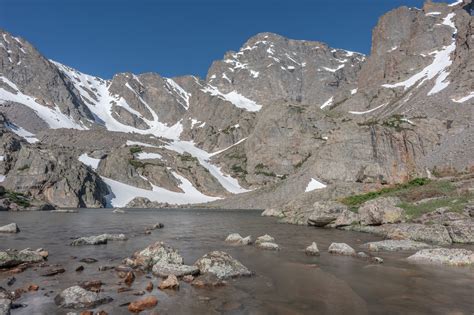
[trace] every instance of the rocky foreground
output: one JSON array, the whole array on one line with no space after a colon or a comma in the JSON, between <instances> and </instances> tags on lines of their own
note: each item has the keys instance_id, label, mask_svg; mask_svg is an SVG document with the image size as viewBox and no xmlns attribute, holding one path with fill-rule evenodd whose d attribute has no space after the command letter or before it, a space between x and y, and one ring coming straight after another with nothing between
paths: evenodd
<instances>
[{"instance_id":1,"label":"rocky foreground","mask_svg":"<svg viewBox=\"0 0 474 315\"><path fill-rule=\"evenodd\" d=\"M154 294L154 290L172 293L185 283L189 283L192 288L203 290L219 290L220 287L233 285L230 279L255 276L254 272L245 266L245 261L240 262L224 251L216 250L204 254L193 263L188 264L178 250L159 240L148 246L138 250L122 260L120 264L103 265L98 268L99 272L110 272L119 280L114 287L116 291L112 292L110 286L106 286L104 281L110 281L111 274L103 273L107 278L89 279L55 292L54 301L58 309L77 314L108 314L100 308L116 299L115 292L119 295L125 292L133 293L136 298L132 300L126 300L121 305L133 313L139 313L145 311L159 310L160 303ZM382 252L401 251L408 262L463 267L474 266L474 251L442 246L418 241L390 239L362 244L358 250L345 243L333 242L326 248L321 248L316 241L300 249L301 255L318 258L322 253L354 259L369 264L380 264L388 262L378 256ZM19 251L11 249L0 251L0 272L9 275L6 288L0 288L0 315L9 314L12 309L29 307L28 305L16 302L23 294L38 294L43 289L36 283L22 283L22 272L30 268L39 270L40 278L61 277L72 270L67 271L60 265L48 263L49 252L41 248L36 250L24 249ZM285 254L286 249L279 246L277 239L267 234L261 235L255 239L250 235L244 237L237 233L232 233L222 239L222 245L231 246L241 249L252 245L262 253L269 251L278 254ZM139 235L148 235L151 231L164 228L164 224L158 223L147 228L140 234L133 235L113 234L106 234L87 236L74 239L68 246L86 246L99 247L110 241L126 242L132 237L142 237ZM80 274L88 264L98 262L93 258L83 258L74 272ZM0 231L11 233L24 233L14 222L4 227L0 227ZM8 289L13 283L18 288L13 291ZM145 281L146 287L136 285Z\"/></svg>"}]
</instances>

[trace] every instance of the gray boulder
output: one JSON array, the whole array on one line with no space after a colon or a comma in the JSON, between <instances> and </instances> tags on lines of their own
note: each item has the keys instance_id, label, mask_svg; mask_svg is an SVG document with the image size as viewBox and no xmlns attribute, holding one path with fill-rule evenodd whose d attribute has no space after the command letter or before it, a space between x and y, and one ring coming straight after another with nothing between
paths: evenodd
<instances>
[{"instance_id":1,"label":"gray boulder","mask_svg":"<svg viewBox=\"0 0 474 315\"><path fill-rule=\"evenodd\" d=\"M453 243L470 244L474 244L474 219L467 219L469 220L456 221L446 226L446 228L453 242Z\"/></svg>"},{"instance_id":2,"label":"gray boulder","mask_svg":"<svg viewBox=\"0 0 474 315\"><path fill-rule=\"evenodd\" d=\"M425 263L445 265L456 266L469 266L474 265L474 252L470 250L464 249L460 249L452 248L454 249L442 248L437 248L433 249L424 249L417 252L413 255L407 258L409 261Z\"/></svg>"},{"instance_id":3,"label":"gray boulder","mask_svg":"<svg viewBox=\"0 0 474 315\"><path fill-rule=\"evenodd\" d=\"M274 217L281 218L285 217L285 216L282 210L278 208L268 208L263 211L261 215L262 216Z\"/></svg>"},{"instance_id":4,"label":"gray boulder","mask_svg":"<svg viewBox=\"0 0 474 315\"><path fill-rule=\"evenodd\" d=\"M256 239L255 244L258 245L260 243L269 242L273 242L276 240L273 237L267 234L266 234L262 236L261 236Z\"/></svg>"},{"instance_id":5,"label":"gray boulder","mask_svg":"<svg viewBox=\"0 0 474 315\"><path fill-rule=\"evenodd\" d=\"M199 268L195 266L191 266L182 264L171 264L161 263L157 263L152 267L152 271L155 276L162 277L166 277L172 275L177 276L175 277L180 277L188 275L195 275L200 273Z\"/></svg>"},{"instance_id":6,"label":"gray boulder","mask_svg":"<svg viewBox=\"0 0 474 315\"><path fill-rule=\"evenodd\" d=\"M20 232L20 230L16 223L11 223L0 227L0 233L16 233Z\"/></svg>"},{"instance_id":7,"label":"gray boulder","mask_svg":"<svg viewBox=\"0 0 474 315\"><path fill-rule=\"evenodd\" d=\"M310 246L308 246L305 250L306 255L313 256L319 256L320 254L318 247L316 243L317 242L313 242Z\"/></svg>"},{"instance_id":8,"label":"gray boulder","mask_svg":"<svg viewBox=\"0 0 474 315\"><path fill-rule=\"evenodd\" d=\"M182 265L184 261L180 254L176 250L171 247L166 245L162 242L156 242L141 250L134 253L132 257L124 259L124 264L133 267L139 267L145 269L151 269L155 264L166 265Z\"/></svg>"},{"instance_id":9,"label":"gray boulder","mask_svg":"<svg viewBox=\"0 0 474 315\"><path fill-rule=\"evenodd\" d=\"M273 242L261 242L257 244L256 245L256 246L262 249L269 250L280 250L279 245Z\"/></svg>"},{"instance_id":10,"label":"gray boulder","mask_svg":"<svg viewBox=\"0 0 474 315\"><path fill-rule=\"evenodd\" d=\"M313 226L322 227L327 225L336 220L343 212L348 210L347 206L335 201L330 200L328 201L318 201L313 204L313 211L308 219L308 224Z\"/></svg>"},{"instance_id":11,"label":"gray boulder","mask_svg":"<svg viewBox=\"0 0 474 315\"><path fill-rule=\"evenodd\" d=\"M59 307L66 308L78 309L87 308L95 308L95 307L112 301L112 298L107 296L102 296L101 294L88 291L79 286L73 286L64 290L54 298L55 302Z\"/></svg>"},{"instance_id":12,"label":"gray boulder","mask_svg":"<svg viewBox=\"0 0 474 315\"><path fill-rule=\"evenodd\" d=\"M448 231L446 227L442 225L436 224L429 225L406 223L400 224L394 224L386 225L382 226L383 233L387 238L394 239L408 239L416 241L425 242L431 243L439 245L447 245L452 243L452 240Z\"/></svg>"},{"instance_id":13,"label":"gray boulder","mask_svg":"<svg viewBox=\"0 0 474 315\"><path fill-rule=\"evenodd\" d=\"M394 206L402 202L399 198L395 197L383 197L371 200L370 200L361 205L358 211L360 218L361 224L366 225L379 225L389 223L398 223L402 221L403 215L403 209Z\"/></svg>"},{"instance_id":14,"label":"gray boulder","mask_svg":"<svg viewBox=\"0 0 474 315\"><path fill-rule=\"evenodd\" d=\"M220 279L232 278L236 277L245 276L251 276L252 272L246 267L241 263L228 254L224 252L220 251L214 251L205 255L201 258L196 261L194 265L198 267L201 273L211 273L215 275Z\"/></svg>"},{"instance_id":15,"label":"gray boulder","mask_svg":"<svg viewBox=\"0 0 474 315\"><path fill-rule=\"evenodd\" d=\"M383 240L385 241L371 242L362 245L362 247L366 248L370 251L403 251L416 250L433 247L433 246L425 243L408 240Z\"/></svg>"},{"instance_id":16,"label":"gray boulder","mask_svg":"<svg viewBox=\"0 0 474 315\"><path fill-rule=\"evenodd\" d=\"M28 248L23 250L19 251L14 250L0 251L0 268L7 268L14 267L23 263L36 263L44 261L44 256L41 252L29 250Z\"/></svg>"},{"instance_id":17,"label":"gray boulder","mask_svg":"<svg viewBox=\"0 0 474 315\"><path fill-rule=\"evenodd\" d=\"M360 222L360 218L359 214L349 210L344 210L337 218L335 222L334 223L334 227L338 227L347 226L355 224L357 224Z\"/></svg>"},{"instance_id":18,"label":"gray boulder","mask_svg":"<svg viewBox=\"0 0 474 315\"><path fill-rule=\"evenodd\" d=\"M346 243L333 243L329 246L328 251L329 253L334 254L343 255L352 256L356 255L356 251Z\"/></svg>"},{"instance_id":19,"label":"gray boulder","mask_svg":"<svg viewBox=\"0 0 474 315\"><path fill-rule=\"evenodd\" d=\"M10 313L12 302L10 299L2 298L0 298L0 315L10 315Z\"/></svg>"},{"instance_id":20,"label":"gray boulder","mask_svg":"<svg viewBox=\"0 0 474 315\"><path fill-rule=\"evenodd\" d=\"M228 235L225 241L225 242L237 245L248 245L252 244L252 238L251 236L243 237L239 234L237 233L233 233L229 235Z\"/></svg>"},{"instance_id":21,"label":"gray boulder","mask_svg":"<svg viewBox=\"0 0 474 315\"><path fill-rule=\"evenodd\" d=\"M92 245L96 245L107 244L108 241L123 241L127 240L127 237L123 234L102 234L102 235L83 237L73 240L70 245L73 246Z\"/></svg>"}]
</instances>

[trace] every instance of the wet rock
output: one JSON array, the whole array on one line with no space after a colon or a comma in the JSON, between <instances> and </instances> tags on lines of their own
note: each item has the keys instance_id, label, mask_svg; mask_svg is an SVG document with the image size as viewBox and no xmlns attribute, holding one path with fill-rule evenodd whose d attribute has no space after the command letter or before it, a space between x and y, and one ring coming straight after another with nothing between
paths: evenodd
<instances>
[{"instance_id":1,"label":"wet rock","mask_svg":"<svg viewBox=\"0 0 474 315\"><path fill-rule=\"evenodd\" d=\"M117 293L120 293L132 291L132 289L128 287L121 287L117 289Z\"/></svg>"},{"instance_id":2,"label":"wet rock","mask_svg":"<svg viewBox=\"0 0 474 315\"><path fill-rule=\"evenodd\" d=\"M164 224L159 222L159 223L154 224L154 225L149 228L151 230L160 229L164 228Z\"/></svg>"},{"instance_id":3,"label":"wet rock","mask_svg":"<svg viewBox=\"0 0 474 315\"><path fill-rule=\"evenodd\" d=\"M338 227L347 226L360 223L360 218L359 214L349 210L343 210L341 214L339 215L334 223L334 227Z\"/></svg>"},{"instance_id":4,"label":"wet rock","mask_svg":"<svg viewBox=\"0 0 474 315\"><path fill-rule=\"evenodd\" d=\"M142 290L138 291L136 291L132 293L133 295L138 296L142 296L146 294L146 292Z\"/></svg>"},{"instance_id":5,"label":"wet rock","mask_svg":"<svg viewBox=\"0 0 474 315\"><path fill-rule=\"evenodd\" d=\"M395 206L401 203L400 199L396 197L382 197L376 199L370 200L366 202L359 208L358 212L360 219L361 224L366 225L379 225L389 223L398 223L402 221L403 213L403 209Z\"/></svg>"},{"instance_id":6,"label":"wet rock","mask_svg":"<svg viewBox=\"0 0 474 315\"><path fill-rule=\"evenodd\" d=\"M378 257L371 257L370 260L371 262L378 263L380 264L384 262L384 260L382 258Z\"/></svg>"},{"instance_id":7,"label":"wet rock","mask_svg":"<svg viewBox=\"0 0 474 315\"><path fill-rule=\"evenodd\" d=\"M258 245L259 243L268 242L273 242L276 240L273 237L267 234L266 234L262 236L261 236L256 239L255 244Z\"/></svg>"},{"instance_id":8,"label":"wet rock","mask_svg":"<svg viewBox=\"0 0 474 315\"><path fill-rule=\"evenodd\" d=\"M201 273L210 273L215 274L218 278L223 279L236 277L243 276L251 276L252 274L250 270L238 261L228 254L224 252L220 251L212 251L196 261L194 265L198 267Z\"/></svg>"},{"instance_id":9,"label":"wet rock","mask_svg":"<svg viewBox=\"0 0 474 315\"><path fill-rule=\"evenodd\" d=\"M179 282L176 276L172 275L169 275L167 278L160 283L159 287L161 290L168 289L178 289L179 287Z\"/></svg>"},{"instance_id":10,"label":"wet rock","mask_svg":"<svg viewBox=\"0 0 474 315\"><path fill-rule=\"evenodd\" d=\"M72 209L54 209L56 210L52 210L49 212L54 213L78 213L78 210Z\"/></svg>"},{"instance_id":11,"label":"wet rock","mask_svg":"<svg viewBox=\"0 0 474 315\"><path fill-rule=\"evenodd\" d=\"M0 233L19 233L20 231L20 230L16 223L11 223L0 227Z\"/></svg>"},{"instance_id":12,"label":"wet rock","mask_svg":"<svg viewBox=\"0 0 474 315\"><path fill-rule=\"evenodd\" d=\"M103 282L100 280L93 280L91 281L84 281L79 283L79 286L89 291L96 292L100 292L101 286L102 288Z\"/></svg>"},{"instance_id":13,"label":"wet rock","mask_svg":"<svg viewBox=\"0 0 474 315\"><path fill-rule=\"evenodd\" d=\"M126 213L125 210L119 208L115 208L112 212L112 213L117 214L122 214Z\"/></svg>"},{"instance_id":14,"label":"wet rock","mask_svg":"<svg viewBox=\"0 0 474 315\"><path fill-rule=\"evenodd\" d=\"M142 299L135 301L131 302L128 307L128 310L133 313L138 313L144 311L144 310L153 308L157 305L158 301L156 297L152 296L149 296Z\"/></svg>"},{"instance_id":15,"label":"wet rock","mask_svg":"<svg viewBox=\"0 0 474 315\"><path fill-rule=\"evenodd\" d=\"M194 276L192 275L185 275L187 276L183 276L182 280L185 282L190 283L194 280Z\"/></svg>"},{"instance_id":16,"label":"wet rock","mask_svg":"<svg viewBox=\"0 0 474 315\"><path fill-rule=\"evenodd\" d=\"M103 266L99 266L98 270L101 271L103 271L112 270L116 268L115 266L107 265Z\"/></svg>"},{"instance_id":17,"label":"wet rock","mask_svg":"<svg viewBox=\"0 0 474 315\"><path fill-rule=\"evenodd\" d=\"M210 273L206 273L201 275L194 279L191 283L192 286L199 288L204 288L208 287L208 288L224 286L228 283L226 281L221 279L214 274Z\"/></svg>"},{"instance_id":18,"label":"wet rock","mask_svg":"<svg viewBox=\"0 0 474 315\"><path fill-rule=\"evenodd\" d=\"M257 248L258 247L262 249L269 250L279 250L279 245L275 243L271 242L261 242L257 244Z\"/></svg>"},{"instance_id":19,"label":"wet rock","mask_svg":"<svg viewBox=\"0 0 474 315\"><path fill-rule=\"evenodd\" d=\"M7 285L9 286L13 285L16 281L16 278L14 277L9 277L7 280Z\"/></svg>"},{"instance_id":20,"label":"wet rock","mask_svg":"<svg viewBox=\"0 0 474 315\"><path fill-rule=\"evenodd\" d=\"M71 308L75 309L86 308L93 308L99 305L111 302L112 298L105 296L100 295L100 294L88 291L79 286L74 286L69 288L68 288L63 291L55 297L55 303L59 306L63 308Z\"/></svg>"},{"instance_id":21,"label":"wet rock","mask_svg":"<svg viewBox=\"0 0 474 315\"><path fill-rule=\"evenodd\" d=\"M233 233L231 234L226 237L225 242L237 245L248 245L252 244L252 238L251 236L243 237L241 235L237 233Z\"/></svg>"},{"instance_id":22,"label":"wet rock","mask_svg":"<svg viewBox=\"0 0 474 315\"><path fill-rule=\"evenodd\" d=\"M45 259L49 256L49 252L41 248L39 249L38 249L35 251L39 253L39 255L40 255Z\"/></svg>"},{"instance_id":23,"label":"wet rock","mask_svg":"<svg viewBox=\"0 0 474 315\"><path fill-rule=\"evenodd\" d=\"M28 291L30 292L34 291L38 291L39 290L39 286L35 284L30 284L27 288Z\"/></svg>"},{"instance_id":24,"label":"wet rock","mask_svg":"<svg viewBox=\"0 0 474 315\"><path fill-rule=\"evenodd\" d=\"M39 254L38 252L27 249L19 251L14 250L0 251L0 268L5 268L14 267L24 263L36 263L44 261L44 257Z\"/></svg>"},{"instance_id":25,"label":"wet rock","mask_svg":"<svg viewBox=\"0 0 474 315\"><path fill-rule=\"evenodd\" d=\"M133 271L133 268L130 267L125 265L119 265L114 268L116 270L114 271L121 272L126 272Z\"/></svg>"},{"instance_id":26,"label":"wet rock","mask_svg":"<svg viewBox=\"0 0 474 315\"><path fill-rule=\"evenodd\" d=\"M77 272L82 272L84 270L84 266L81 265L79 266L74 270Z\"/></svg>"},{"instance_id":27,"label":"wet rock","mask_svg":"<svg viewBox=\"0 0 474 315\"><path fill-rule=\"evenodd\" d=\"M385 241L371 242L361 245L366 248L370 251L401 251L418 250L426 248L430 248L434 246L425 243L409 240L383 240Z\"/></svg>"},{"instance_id":28,"label":"wet rock","mask_svg":"<svg viewBox=\"0 0 474 315\"><path fill-rule=\"evenodd\" d=\"M124 259L124 264L133 267L140 267L145 269L149 269L158 264L169 265L167 264L183 265L183 259L175 249L166 245L162 242L157 242L142 250L135 252L131 258Z\"/></svg>"},{"instance_id":29,"label":"wet rock","mask_svg":"<svg viewBox=\"0 0 474 315\"><path fill-rule=\"evenodd\" d=\"M123 234L102 234L102 235L83 237L73 240L70 245L72 246L93 245L98 245L107 244L108 241L123 241L127 240L127 237Z\"/></svg>"},{"instance_id":30,"label":"wet rock","mask_svg":"<svg viewBox=\"0 0 474 315\"><path fill-rule=\"evenodd\" d=\"M155 276L162 277L166 277L170 275L175 275L173 276L181 277L187 275L195 275L199 273L199 269L195 266L191 266L182 264L173 264L157 263L152 267L152 271Z\"/></svg>"},{"instance_id":31,"label":"wet rock","mask_svg":"<svg viewBox=\"0 0 474 315\"><path fill-rule=\"evenodd\" d=\"M11 305L12 307L12 301L9 299L0 297L0 315L10 315Z\"/></svg>"},{"instance_id":32,"label":"wet rock","mask_svg":"<svg viewBox=\"0 0 474 315\"><path fill-rule=\"evenodd\" d=\"M79 261L85 263L91 264L89 263L95 263L99 260L92 258L84 258Z\"/></svg>"},{"instance_id":33,"label":"wet rock","mask_svg":"<svg viewBox=\"0 0 474 315\"><path fill-rule=\"evenodd\" d=\"M368 259L371 257L364 252L357 252L356 256L359 258L364 259Z\"/></svg>"},{"instance_id":34,"label":"wet rock","mask_svg":"<svg viewBox=\"0 0 474 315\"><path fill-rule=\"evenodd\" d=\"M130 273L129 271L125 277L124 282L127 286L131 286L135 280L135 275L131 270Z\"/></svg>"},{"instance_id":35,"label":"wet rock","mask_svg":"<svg viewBox=\"0 0 474 315\"><path fill-rule=\"evenodd\" d=\"M310 246L308 246L305 250L306 255L313 256L319 256L320 254L318 247L316 243L317 242L313 242Z\"/></svg>"},{"instance_id":36,"label":"wet rock","mask_svg":"<svg viewBox=\"0 0 474 315\"><path fill-rule=\"evenodd\" d=\"M52 268L54 269L50 269L45 272L41 274L41 276L46 277L48 277L63 273L65 272L65 269L63 268Z\"/></svg>"},{"instance_id":37,"label":"wet rock","mask_svg":"<svg viewBox=\"0 0 474 315\"><path fill-rule=\"evenodd\" d=\"M413 255L407 258L409 261L425 263L445 265L456 266L469 266L474 265L474 252L470 250L464 249L460 249L436 248L434 249L424 249L417 252Z\"/></svg>"},{"instance_id":38,"label":"wet rock","mask_svg":"<svg viewBox=\"0 0 474 315\"><path fill-rule=\"evenodd\" d=\"M335 201L329 200L325 201L318 201L313 204L313 211L307 219L308 225L319 227L323 227L335 221L343 212L343 211L348 210L347 206Z\"/></svg>"},{"instance_id":39,"label":"wet rock","mask_svg":"<svg viewBox=\"0 0 474 315\"><path fill-rule=\"evenodd\" d=\"M345 243L333 243L329 246L328 251L328 252L332 254L345 255L352 256L356 255L356 253L354 249Z\"/></svg>"},{"instance_id":40,"label":"wet rock","mask_svg":"<svg viewBox=\"0 0 474 315\"><path fill-rule=\"evenodd\" d=\"M470 244L474 244L474 220L468 219L469 220L456 221L449 224L446 228L454 244L455 243Z\"/></svg>"},{"instance_id":41,"label":"wet rock","mask_svg":"<svg viewBox=\"0 0 474 315\"><path fill-rule=\"evenodd\" d=\"M281 218L285 217L285 216L282 210L280 209L269 208L269 209L264 210L261 215L262 216L274 217Z\"/></svg>"},{"instance_id":42,"label":"wet rock","mask_svg":"<svg viewBox=\"0 0 474 315\"><path fill-rule=\"evenodd\" d=\"M154 286L152 282L151 281L149 282L148 283L145 289L146 291L151 292L153 290Z\"/></svg>"}]
</instances>

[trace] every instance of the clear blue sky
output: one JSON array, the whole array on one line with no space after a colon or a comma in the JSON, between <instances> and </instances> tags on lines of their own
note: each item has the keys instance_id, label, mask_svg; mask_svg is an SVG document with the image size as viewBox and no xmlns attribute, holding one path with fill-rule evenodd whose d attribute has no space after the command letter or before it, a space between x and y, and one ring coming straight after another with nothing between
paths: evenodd
<instances>
[{"instance_id":1,"label":"clear blue sky","mask_svg":"<svg viewBox=\"0 0 474 315\"><path fill-rule=\"evenodd\" d=\"M204 77L213 60L220 59L227 50L237 50L250 37L257 33L266 31L277 33L290 38L323 41L334 47L366 53L370 51L371 31L381 14L403 5L421 7L423 0L187 0L0 0L0 27L31 42L47 57L71 66L83 72L109 78L115 73L129 71L134 73L157 72L165 76L192 74Z\"/></svg>"}]
</instances>

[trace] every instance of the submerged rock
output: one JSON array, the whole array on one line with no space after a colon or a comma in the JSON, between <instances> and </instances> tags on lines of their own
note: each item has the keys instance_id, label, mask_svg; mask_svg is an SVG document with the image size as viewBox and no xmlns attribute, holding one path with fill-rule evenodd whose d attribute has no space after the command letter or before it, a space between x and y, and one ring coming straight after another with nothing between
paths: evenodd
<instances>
[{"instance_id":1,"label":"submerged rock","mask_svg":"<svg viewBox=\"0 0 474 315\"><path fill-rule=\"evenodd\" d=\"M162 242L155 242L154 244L150 245L144 249L134 253L131 258L126 258L123 263L132 267L140 267L146 269L152 268L155 264L166 265L182 265L184 261L180 254L176 250L171 247L166 245Z\"/></svg>"},{"instance_id":2,"label":"submerged rock","mask_svg":"<svg viewBox=\"0 0 474 315\"><path fill-rule=\"evenodd\" d=\"M188 275L195 275L199 273L199 268L195 266L191 266L182 264L176 264L156 263L152 268L152 270L153 274L159 277L166 277L172 275L177 276L175 277L180 277Z\"/></svg>"},{"instance_id":3,"label":"submerged rock","mask_svg":"<svg viewBox=\"0 0 474 315\"><path fill-rule=\"evenodd\" d=\"M11 223L0 227L0 233L16 233L20 232L20 230L16 223Z\"/></svg>"},{"instance_id":4,"label":"submerged rock","mask_svg":"<svg viewBox=\"0 0 474 315\"><path fill-rule=\"evenodd\" d=\"M317 245L316 242L314 242L309 246L305 249L306 256L307 255L312 256L316 256L320 255L320 253Z\"/></svg>"},{"instance_id":5,"label":"submerged rock","mask_svg":"<svg viewBox=\"0 0 474 315\"><path fill-rule=\"evenodd\" d=\"M218 278L223 279L236 277L243 276L251 276L252 272L246 267L227 253L220 251L214 251L205 255L201 258L196 261L195 264L199 269L201 273L210 273L215 274Z\"/></svg>"},{"instance_id":6,"label":"submerged rock","mask_svg":"<svg viewBox=\"0 0 474 315\"><path fill-rule=\"evenodd\" d=\"M237 245L248 245L252 244L252 238L251 236L243 237L239 234L237 233L233 233L229 235L228 235L225 241L225 242L230 243Z\"/></svg>"},{"instance_id":7,"label":"submerged rock","mask_svg":"<svg viewBox=\"0 0 474 315\"><path fill-rule=\"evenodd\" d=\"M75 309L86 308L93 308L99 305L111 302L112 298L107 296L103 296L97 293L92 292L86 290L79 286L74 286L66 289L56 296L54 300L57 305L64 308L71 308Z\"/></svg>"},{"instance_id":8,"label":"submerged rock","mask_svg":"<svg viewBox=\"0 0 474 315\"><path fill-rule=\"evenodd\" d=\"M226 285L227 283L226 281L221 279L214 274L212 273L205 273L192 280L191 285L199 288L212 287L217 287Z\"/></svg>"},{"instance_id":9,"label":"submerged rock","mask_svg":"<svg viewBox=\"0 0 474 315\"><path fill-rule=\"evenodd\" d=\"M178 289L179 287L179 282L176 276L174 275L170 275L158 285L161 290L168 289Z\"/></svg>"},{"instance_id":10,"label":"submerged rock","mask_svg":"<svg viewBox=\"0 0 474 315\"><path fill-rule=\"evenodd\" d=\"M424 249L417 252L413 255L407 258L408 260L412 261L417 262L455 266L467 266L474 265L474 252L470 250L464 249L460 249L436 248L434 249Z\"/></svg>"},{"instance_id":11,"label":"submerged rock","mask_svg":"<svg viewBox=\"0 0 474 315\"><path fill-rule=\"evenodd\" d=\"M398 223L402 221L403 213L403 209L395 206L401 203L401 200L397 197L383 197L367 201L359 208L358 212L360 219L361 224L366 225L379 225L389 223Z\"/></svg>"},{"instance_id":12,"label":"submerged rock","mask_svg":"<svg viewBox=\"0 0 474 315\"><path fill-rule=\"evenodd\" d=\"M370 251L397 251L416 250L433 247L433 246L425 243L409 240L383 240L385 241L371 242L361 245L366 248Z\"/></svg>"},{"instance_id":13,"label":"submerged rock","mask_svg":"<svg viewBox=\"0 0 474 315\"><path fill-rule=\"evenodd\" d=\"M45 258L39 252L30 250L29 249L25 249L20 251L12 250L4 251L0 251L0 268L5 268L14 267L21 264L26 263L36 263L44 261Z\"/></svg>"},{"instance_id":14,"label":"submerged rock","mask_svg":"<svg viewBox=\"0 0 474 315\"><path fill-rule=\"evenodd\" d=\"M139 313L147 309L149 309L153 308L157 305L158 301L156 297L152 296L149 296L142 299L135 301L131 302L128 307L128 310L133 313Z\"/></svg>"},{"instance_id":15,"label":"submerged rock","mask_svg":"<svg viewBox=\"0 0 474 315\"><path fill-rule=\"evenodd\" d=\"M352 256L356 255L356 253L354 249L345 243L333 243L329 246L328 251L328 252L332 254L345 255Z\"/></svg>"},{"instance_id":16,"label":"submerged rock","mask_svg":"<svg viewBox=\"0 0 474 315\"><path fill-rule=\"evenodd\" d=\"M276 240L273 237L267 234L266 234L262 236L261 236L256 239L255 244L258 245L259 243L268 242L273 242Z\"/></svg>"},{"instance_id":17,"label":"submerged rock","mask_svg":"<svg viewBox=\"0 0 474 315\"><path fill-rule=\"evenodd\" d=\"M269 250L280 250L279 245L273 242L261 242L257 244L257 248L258 247L262 249Z\"/></svg>"},{"instance_id":18,"label":"submerged rock","mask_svg":"<svg viewBox=\"0 0 474 315\"><path fill-rule=\"evenodd\" d=\"M93 245L98 245L107 244L108 241L123 241L127 240L127 237L123 234L100 234L102 235L83 237L81 237L72 241L70 245L72 246Z\"/></svg>"}]
</instances>

